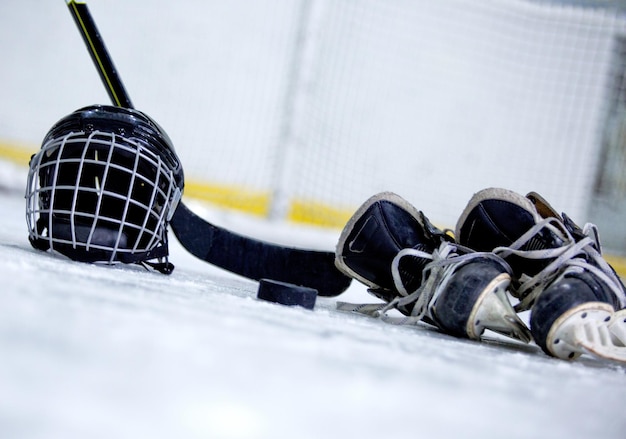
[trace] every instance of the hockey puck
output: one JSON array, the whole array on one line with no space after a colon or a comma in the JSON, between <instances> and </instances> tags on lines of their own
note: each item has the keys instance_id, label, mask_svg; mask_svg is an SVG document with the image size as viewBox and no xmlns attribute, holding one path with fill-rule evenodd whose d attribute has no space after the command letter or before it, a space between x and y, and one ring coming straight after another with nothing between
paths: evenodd
<instances>
[{"instance_id":1,"label":"hockey puck","mask_svg":"<svg viewBox=\"0 0 626 439\"><path fill-rule=\"evenodd\" d=\"M316 299L318 292L316 289L279 281L268 279L260 279L257 298L264 300L289 306L300 306L309 309L314 309Z\"/></svg>"}]
</instances>

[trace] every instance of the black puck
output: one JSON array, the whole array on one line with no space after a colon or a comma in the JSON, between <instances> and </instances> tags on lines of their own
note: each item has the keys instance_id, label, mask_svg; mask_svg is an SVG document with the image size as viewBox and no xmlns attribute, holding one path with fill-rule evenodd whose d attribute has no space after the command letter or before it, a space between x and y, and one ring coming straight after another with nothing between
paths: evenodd
<instances>
[{"instance_id":1,"label":"black puck","mask_svg":"<svg viewBox=\"0 0 626 439\"><path fill-rule=\"evenodd\" d=\"M257 298L268 301L290 306L300 306L310 310L314 308L318 292L316 289L279 281L268 279L260 279Z\"/></svg>"}]
</instances>

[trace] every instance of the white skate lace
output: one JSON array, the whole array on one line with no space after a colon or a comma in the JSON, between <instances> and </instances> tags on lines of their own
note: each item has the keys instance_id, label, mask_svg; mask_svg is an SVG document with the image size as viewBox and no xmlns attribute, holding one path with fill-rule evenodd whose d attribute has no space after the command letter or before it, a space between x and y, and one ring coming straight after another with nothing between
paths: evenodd
<instances>
[{"instance_id":1,"label":"white skate lace","mask_svg":"<svg viewBox=\"0 0 626 439\"><path fill-rule=\"evenodd\" d=\"M453 243L444 242L432 254L411 248L401 250L394 258L391 265L391 270L395 288L400 295L388 303L379 304L357 304L345 302L337 302L337 310L355 312L379 318L388 323L400 325L415 325L428 315L428 311L439 295L444 291L451 276L460 265L469 260L479 258L489 258L501 261L494 253L475 252ZM400 273L400 261L405 257L417 257L431 260L424 268L422 272L422 281L419 287L411 292L407 290ZM402 317L388 315L389 311L414 303L411 315Z\"/></svg>"},{"instance_id":2,"label":"white skate lace","mask_svg":"<svg viewBox=\"0 0 626 439\"><path fill-rule=\"evenodd\" d=\"M598 230L594 224L589 223L585 225L582 231L586 237L577 242L557 218L548 218L539 222L508 247L497 247L492 251L497 255L505 259L509 256L514 255L527 259L538 261L554 259L539 272L533 276L522 274L519 286L514 293L521 301L514 308L519 312L530 309L535 300L547 286L557 279L569 273L589 271L607 285L618 299L621 307L626 306L626 295L617 276L601 255ZM528 243L544 228L549 230L563 239L564 243L562 247L534 250L521 250L522 247Z\"/></svg>"}]
</instances>

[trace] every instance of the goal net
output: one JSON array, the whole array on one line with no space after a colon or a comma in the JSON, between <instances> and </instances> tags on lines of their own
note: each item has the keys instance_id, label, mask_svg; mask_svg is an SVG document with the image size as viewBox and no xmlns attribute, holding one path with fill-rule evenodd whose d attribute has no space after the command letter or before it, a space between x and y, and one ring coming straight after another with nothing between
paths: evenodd
<instances>
[{"instance_id":1,"label":"goal net","mask_svg":"<svg viewBox=\"0 0 626 439\"><path fill-rule=\"evenodd\" d=\"M237 39L225 38L230 47L204 48L204 87L182 103L181 114L194 107L193 117L185 117L187 138L177 139L189 180L202 183L189 189L224 204L265 215L339 227L362 201L378 191L393 190L408 199L438 224L451 227L474 191L490 186L500 186L524 192L535 190L579 221L586 217L603 168L609 119L616 115L615 88L623 78L626 19L612 4L505 0L469 1L457 0L323 1L281 2L278 14L249 17L238 16ZM189 69L199 68L194 60Z\"/></svg>"}]
</instances>

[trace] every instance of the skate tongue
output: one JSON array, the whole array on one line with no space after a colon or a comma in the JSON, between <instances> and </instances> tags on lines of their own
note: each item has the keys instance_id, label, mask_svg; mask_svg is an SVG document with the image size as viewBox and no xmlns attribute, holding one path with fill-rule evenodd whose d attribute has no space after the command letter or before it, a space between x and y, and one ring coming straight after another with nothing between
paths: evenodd
<instances>
[{"instance_id":1,"label":"skate tongue","mask_svg":"<svg viewBox=\"0 0 626 439\"><path fill-rule=\"evenodd\" d=\"M509 301L506 295L506 289L509 281L497 284L493 289L486 291L474 308L467 325L467 332L470 338L478 339L485 329L519 340L525 343L529 343L532 339L531 333L525 324L518 316Z\"/></svg>"},{"instance_id":2,"label":"skate tongue","mask_svg":"<svg viewBox=\"0 0 626 439\"><path fill-rule=\"evenodd\" d=\"M614 313L612 307L604 303L597 303L593 302L583 304L557 320L548 334L548 347L553 354L559 358L566 359L573 359L585 353L601 358L626 363L626 310Z\"/></svg>"}]
</instances>

